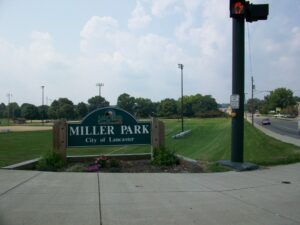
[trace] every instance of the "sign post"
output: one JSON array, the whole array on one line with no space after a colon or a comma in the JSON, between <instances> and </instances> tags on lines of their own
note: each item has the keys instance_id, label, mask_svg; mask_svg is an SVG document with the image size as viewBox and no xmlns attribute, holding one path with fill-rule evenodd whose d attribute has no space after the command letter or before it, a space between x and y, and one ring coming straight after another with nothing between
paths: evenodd
<instances>
[{"instance_id":1,"label":"sign post","mask_svg":"<svg viewBox=\"0 0 300 225\"><path fill-rule=\"evenodd\" d=\"M67 132L66 134L67 128L67 124L65 120L59 120L54 123L53 130L53 148L54 152L55 152L62 156L63 159L66 160L67 139Z\"/></svg>"},{"instance_id":2,"label":"sign post","mask_svg":"<svg viewBox=\"0 0 300 225\"><path fill-rule=\"evenodd\" d=\"M298 133L300 136L300 114L298 117Z\"/></svg>"}]
</instances>

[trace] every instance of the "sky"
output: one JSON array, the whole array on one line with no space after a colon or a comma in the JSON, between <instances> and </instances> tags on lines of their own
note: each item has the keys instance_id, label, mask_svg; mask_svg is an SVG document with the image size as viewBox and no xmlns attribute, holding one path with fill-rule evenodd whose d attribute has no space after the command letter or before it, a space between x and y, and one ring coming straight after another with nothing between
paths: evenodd
<instances>
[{"instance_id":1,"label":"sky","mask_svg":"<svg viewBox=\"0 0 300 225\"><path fill-rule=\"evenodd\" d=\"M178 99L181 95L180 70L177 63L183 64L184 88L184 95L193 95L198 93L214 97L218 103L229 103L232 85L232 21L229 17L229 0L74 0L0 0L0 102L8 103L8 93L12 94L11 102L23 103L42 104L42 86L44 86L44 103L49 105L52 101L61 97L69 98L76 104L99 94L97 83L104 83L100 94L113 105L116 104L118 96L123 93L136 97L150 98L153 102L168 98ZM293 90L295 95L300 95L300 0L253 0L252 3L268 3L270 12L267 20L246 24L245 47L245 87L246 98L250 98L251 76L253 76L256 89L254 97L262 98L268 91L280 87L285 87Z\"/></svg>"}]
</instances>

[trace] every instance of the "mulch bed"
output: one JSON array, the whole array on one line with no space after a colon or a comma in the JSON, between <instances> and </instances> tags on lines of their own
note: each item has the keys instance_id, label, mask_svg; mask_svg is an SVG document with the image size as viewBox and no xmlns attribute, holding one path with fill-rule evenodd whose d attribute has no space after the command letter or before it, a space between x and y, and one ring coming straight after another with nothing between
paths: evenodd
<instances>
[{"instance_id":1,"label":"mulch bed","mask_svg":"<svg viewBox=\"0 0 300 225\"><path fill-rule=\"evenodd\" d=\"M134 160L130 161L120 160L119 162L119 166L115 167L109 167L101 168L100 167L98 171L89 171L92 172L108 172L129 173L196 173L203 172L203 168L199 165L193 164L191 164L187 162L181 162L180 161L178 165L168 166L162 166L152 165L150 161L148 160ZM68 166L69 167L65 170L68 171L72 171L72 170L67 169L75 166L77 165L73 163Z\"/></svg>"}]
</instances>

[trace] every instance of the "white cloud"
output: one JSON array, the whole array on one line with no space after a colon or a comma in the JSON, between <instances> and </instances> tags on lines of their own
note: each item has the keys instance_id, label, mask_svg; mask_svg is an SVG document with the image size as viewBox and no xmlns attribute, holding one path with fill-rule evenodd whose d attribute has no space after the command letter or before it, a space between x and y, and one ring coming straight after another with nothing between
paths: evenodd
<instances>
[{"instance_id":1,"label":"white cloud","mask_svg":"<svg viewBox=\"0 0 300 225\"><path fill-rule=\"evenodd\" d=\"M102 18L90 18L95 22L93 27L100 27L87 35L81 35L82 39L81 41L85 43L84 53L79 64L77 65L81 65L80 71L85 74L89 74L88 80L97 80L105 83L106 95L111 102L115 102L117 98L121 93L126 92L135 96L142 96L157 100L167 97L177 98L180 85L179 72L177 64L182 62L185 66L185 94L192 94L199 93L217 95L217 97L224 95L224 86L228 86L230 82L224 81L224 76L228 75L229 71L224 70L224 64L228 63L229 58L218 57L218 51L224 44L224 40L217 35L223 36L213 28L207 25L200 28L189 26L189 33L185 41L191 42L201 50L195 55L191 55L173 40L152 33L137 36L121 29L113 23L114 28L102 29L101 27L112 26L110 22L104 23ZM83 29L82 33L91 22L89 20ZM228 87L228 97L229 95L230 87ZM109 87L114 88L108 91Z\"/></svg>"},{"instance_id":2,"label":"white cloud","mask_svg":"<svg viewBox=\"0 0 300 225\"><path fill-rule=\"evenodd\" d=\"M152 90L155 85L158 90L171 90L172 86L168 87L173 75L169 71L170 66L176 68L177 63L179 58L184 58L182 50L178 47L170 40L154 34L147 34L139 36L130 33L117 28L116 23L113 24L114 29L110 29L112 25L109 21L99 17L100 18L91 18L92 22L88 21L80 34L84 34L87 27L93 22L93 29L89 29L88 35L81 35L81 47L83 53L78 63L80 73L88 74L88 80L97 80L105 83L106 94L111 102L115 102L117 98L122 92L126 92L140 96L153 97L157 99L160 94L158 92L153 95ZM103 29L103 27L108 27L108 29ZM95 29L97 27L100 29Z\"/></svg>"},{"instance_id":3,"label":"white cloud","mask_svg":"<svg viewBox=\"0 0 300 225\"><path fill-rule=\"evenodd\" d=\"M173 11L175 8L174 3L178 1L176 0L162 0L156 1L158 0L152 0L152 5L151 10L153 15L158 16L164 15L166 11L170 9L170 7Z\"/></svg>"},{"instance_id":4,"label":"white cloud","mask_svg":"<svg viewBox=\"0 0 300 225\"><path fill-rule=\"evenodd\" d=\"M118 21L111 17L104 17L92 16L85 25L83 29L80 33L80 36L83 38L91 37L92 36L96 36L100 34L103 34L115 31L118 27Z\"/></svg>"},{"instance_id":5,"label":"white cloud","mask_svg":"<svg viewBox=\"0 0 300 225\"><path fill-rule=\"evenodd\" d=\"M0 56L2 64L0 69L0 73L5 76L5 82L0 82L0 90L13 93L12 101L22 102L20 103L28 102L32 102L36 104L40 104L40 86L42 85L54 83L53 81L57 81L62 84L69 66L69 62L60 54L55 51L50 34L46 32L41 32L33 31L30 36L30 41L27 45L20 47L14 45L4 40L0 40ZM63 92L63 88L62 90L61 95ZM55 92L54 88L53 92Z\"/></svg>"},{"instance_id":6,"label":"white cloud","mask_svg":"<svg viewBox=\"0 0 300 225\"><path fill-rule=\"evenodd\" d=\"M143 7L139 1L138 2L137 0L135 9L132 11L131 16L131 17L128 21L128 27L131 29L137 29L142 28L149 24L151 21L151 17L148 15L146 13Z\"/></svg>"},{"instance_id":7,"label":"white cloud","mask_svg":"<svg viewBox=\"0 0 300 225\"><path fill-rule=\"evenodd\" d=\"M40 104L40 86L45 85L46 96L52 99L60 97L68 97L75 102L84 101L98 93L96 83L101 82L105 85L102 89L102 95L112 103L116 103L117 97L124 92L128 93L136 97L148 97L155 101L167 97L178 98L180 94L180 71L177 67L178 63L184 63L184 94L210 94L220 102L228 102L231 90L231 23L228 10L228 1L212 0L208 1L190 0L138 0L133 11L126 12L129 18L124 20L124 15L120 18L93 16L82 26L79 43L80 49L76 55L66 56L57 50L54 45L58 40L48 32L32 32L29 41L21 46L0 38L0 72L5 78L5 82L0 83L1 96L11 91L16 101L19 97L19 102L32 102L36 104ZM281 15L272 20L255 23L251 39L254 77L258 89L267 90L282 86L286 86L295 89L299 82L300 29L297 23L292 25L290 19L283 20ZM162 21L163 26L169 26L166 32L160 27L154 27ZM286 19L289 15L282 13ZM132 32L140 28L148 28ZM151 11L151 16L146 13ZM276 23L282 21L280 25Z\"/></svg>"}]
</instances>

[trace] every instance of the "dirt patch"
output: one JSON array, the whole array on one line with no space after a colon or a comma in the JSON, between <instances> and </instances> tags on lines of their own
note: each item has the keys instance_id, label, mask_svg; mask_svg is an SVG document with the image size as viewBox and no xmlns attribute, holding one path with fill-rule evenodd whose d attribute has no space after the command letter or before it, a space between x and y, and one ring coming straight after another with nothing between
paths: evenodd
<instances>
[{"instance_id":1,"label":"dirt patch","mask_svg":"<svg viewBox=\"0 0 300 225\"><path fill-rule=\"evenodd\" d=\"M52 126L27 126L23 125L21 126L1 126L0 128L0 132L16 132L33 131L38 131L51 130L52 128Z\"/></svg>"}]
</instances>

